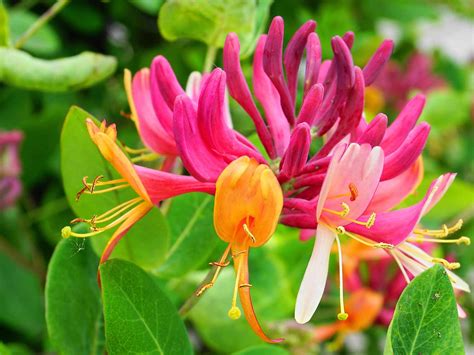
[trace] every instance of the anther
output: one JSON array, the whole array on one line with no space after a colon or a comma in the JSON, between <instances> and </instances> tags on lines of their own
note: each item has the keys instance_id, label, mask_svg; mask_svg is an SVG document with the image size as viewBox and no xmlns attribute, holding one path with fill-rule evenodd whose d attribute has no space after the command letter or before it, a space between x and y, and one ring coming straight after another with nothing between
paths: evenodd
<instances>
[{"instance_id":1,"label":"anther","mask_svg":"<svg viewBox=\"0 0 474 355\"><path fill-rule=\"evenodd\" d=\"M243 288L247 287L248 288L253 286L252 284L248 283L242 283L244 284L240 284L239 287L239 288Z\"/></svg>"},{"instance_id":2,"label":"anther","mask_svg":"<svg viewBox=\"0 0 474 355\"><path fill-rule=\"evenodd\" d=\"M350 183L348 187L351 195L350 197L350 201L355 201L358 196L358 190L355 184L351 183Z\"/></svg>"},{"instance_id":3,"label":"anther","mask_svg":"<svg viewBox=\"0 0 474 355\"><path fill-rule=\"evenodd\" d=\"M465 243L463 244L470 245L471 243L471 241L469 237L463 236L461 237L456 240L456 244L458 244L459 245Z\"/></svg>"},{"instance_id":4,"label":"anther","mask_svg":"<svg viewBox=\"0 0 474 355\"><path fill-rule=\"evenodd\" d=\"M345 228L343 226L340 226L336 227L336 232L341 235L345 234L346 232Z\"/></svg>"},{"instance_id":5,"label":"anther","mask_svg":"<svg viewBox=\"0 0 474 355\"><path fill-rule=\"evenodd\" d=\"M207 289L211 288L214 284L215 283L212 282L208 283L204 285L198 290L196 292L196 296L198 297L202 295Z\"/></svg>"},{"instance_id":6,"label":"anther","mask_svg":"<svg viewBox=\"0 0 474 355\"><path fill-rule=\"evenodd\" d=\"M374 247L384 249L390 250L394 248L394 245L392 244L380 242L381 243L378 243L374 244Z\"/></svg>"},{"instance_id":7,"label":"anther","mask_svg":"<svg viewBox=\"0 0 474 355\"><path fill-rule=\"evenodd\" d=\"M348 319L348 313L344 312L342 312L337 315L338 320L344 321Z\"/></svg>"},{"instance_id":8,"label":"anther","mask_svg":"<svg viewBox=\"0 0 474 355\"><path fill-rule=\"evenodd\" d=\"M347 203L343 202L342 201L341 205L343 209L341 212L341 216L344 217L348 215L350 211L350 208Z\"/></svg>"},{"instance_id":9,"label":"anther","mask_svg":"<svg viewBox=\"0 0 474 355\"><path fill-rule=\"evenodd\" d=\"M374 211L370 216L366 223L366 228L370 229L375 223L376 218L376 214Z\"/></svg>"},{"instance_id":10,"label":"anther","mask_svg":"<svg viewBox=\"0 0 474 355\"><path fill-rule=\"evenodd\" d=\"M451 263L444 259L440 258L432 258L432 262L441 264L442 265L446 268L450 270L454 270L459 268L460 267L460 263L456 262Z\"/></svg>"},{"instance_id":11,"label":"anther","mask_svg":"<svg viewBox=\"0 0 474 355\"><path fill-rule=\"evenodd\" d=\"M209 265L213 266L224 267L228 266L230 263L230 261L226 261L228 262L222 262L224 263L218 262L210 262Z\"/></svg>"}]
</instances>

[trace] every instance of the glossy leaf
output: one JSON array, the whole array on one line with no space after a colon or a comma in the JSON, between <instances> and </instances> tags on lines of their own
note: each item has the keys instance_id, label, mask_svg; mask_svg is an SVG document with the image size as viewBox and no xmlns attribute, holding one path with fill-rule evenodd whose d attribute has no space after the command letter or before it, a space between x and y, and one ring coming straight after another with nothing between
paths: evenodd
<instances>
[{"instance_id":1,"label":"glossy leaf","mask_svg":"<svg viewBox=\"0 0 474 355\"><path fill-rule=\"evenodd\" d=\"M171 207L166 217L170 227L171 241L172 245L169 250L166 256L166 262L162 265L158 271L160 276L168 278L181 276L208 261L217 244L218 238L214 230L213 215L213 197L208 195L199 193L193 193L176 197L172 200Z\"/></svg>"},{"instance_id":2,"label":"glossy leaf","mask_svg":"<svg viewBox=\"0 0 474 355\"><path fill-rule=\"evenodd\" d=\"M73 90L78 90L92 86L113 74L116 68L116 59L113 57L91 52L86 52L73 56L64 58L49 60L36 58L23 51L10 48L0 48L0 82L25 89L57 92Z\"/></svg>"},{"instance_id":3,"label":"glossy leaf","mask_svg":"<svg viewBox=\"0 0 474 355\"><path fill-rule=\"evenodd\" d=\"M391 326L390 337L393 353L398 354L441 354L445 353L460 354L464 352L463 342L460 327L455 299L451 283L443 267L436 265L419 275L406 287L397 304Z\"/></svg>"},{"instance_id":4,"label":"glossy leaf","mask_svg":"<svg viewBox=\"0 0 474 355\"><path fill-rule=\"evenodd\" d=\"M114 259L106 262L100 268L102 282L107 350L109 354L139 353L160 354L192 354L192 349L184 325L172 303L154 280L144 271L130 262Z\"/></svg>"},{"instance_id":5,"label":"glossy leaf","mask_svg":"<svg viewBox=\"0 0 474 355\"><path fill-rule=\"evenodd\" d=\"M136 196L131 189L124 189L119 192L99 195L83 195L79 201L75 201L76 192L82 188L82 179L85 175L91 178L100 175L104 175L104 180L115 179L119 176L107 161L103 159L94 143L90 140L85 124L85 119L92 116L88 113L76 107L71 107L65 121L61 137L61 168L66 196L76 215L85 218L102 213ZM152 269L161 265L168 249L169 241L169 233L167 225L160 211L154 208L145 217L134 225L119 243L111 256L118 257L132 261L145 268ZM113 229L91 238L93 248L97 253L101 253L108 239L112 235Z\"/></svg>"},{"instance_id":6,"label":"glossy leaf","mask_svg":"<svg viewBox=\"0 0 474 355\"><path fill-rule=\"evenodd\" d=\"M245 43L251 39L255 27L256 11L256 4L254 0L230 0L225 2L214 0L168 0L160 9L158 24L160 31L164 38L171 41L183 38L195 39L203 42L211 46L222 47L226 36L230 32L237 32L242 43Z\"/></svg>"},{"instance_id":7,"label":"glossy leaf","mask_svg":"<svg viewBox=\"0 0 474 355\"><path fill-rule=\"evenodd\" d=\"M260 346L256 346L252 347L233 353L233 355L285 355L290 354L288 351L282 348L277 345L264 345Z\"/></svg>"},{"instance_id":8,"label":"glossy leaf","mask_svg":"<svg viewBox=\"0 0 474 355\"><path fill-rule=\"evenodd\" d=\"M150 15L152 15L156 16L163 2L163 0L132 0L129 2L142 11Z\"/></svg>"},{"instance_id":9,"label":"glossy leaf","mask_svg":"<svg viewBox=\"0 0 474 355\"><path fill-rule=\"evenodd\" d=\"M6 9L1 0L0 3L0 47L8 46L9 44L10 39L9 22L8 14Z\"/></svg>"},{"instance_id":10,"label":"glossy leaf","mask_svg":"<svg viewBox=\"0 0 474 355\"><path fill-rule=\"evenodd\" d=\"M104 353L104 341L102 307L97 279L98 258L93 252L88 240L71 238L60 242L57 246L49 264L45 295L47 307L46 312L46 318L49 335L54 346L62 354L88 354L92 355Z\"/></svg>"}]
</instances>

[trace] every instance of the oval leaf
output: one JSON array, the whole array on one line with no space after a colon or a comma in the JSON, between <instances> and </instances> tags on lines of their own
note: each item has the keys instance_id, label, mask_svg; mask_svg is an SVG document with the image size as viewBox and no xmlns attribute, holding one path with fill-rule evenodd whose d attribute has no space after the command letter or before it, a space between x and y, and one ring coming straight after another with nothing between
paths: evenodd
<instances>
[{"instance_id":1,"label":"oval leaf","mask_svg":"<svg viewBox=\"0 0 474 355\"><path fill-rule=\"evenodd\" d=\"M184 325L172 303L154 280L144 271L130 262L114 259L102 264L100 268L102 282L107 349L109 354L139 353L166 354L192 354L192 349Z\"/></svg>"},{"instance_id":2,"label":"oval leaf","mask_svg":"<svg viewBox=\"0 0 474 355\"><path fill-rule=\"evenodd\" d=\"M455 299L451 283L443 267L439 265L435 265L415 278L406 288L399 299L390 328L390 337L393 353L398 354L441 354L445 353L456 354L464 353L463 344ZM386 348L386 354L390 352Z\"/></svg>"},{"instance_id":3,"label":"oval leaf","mask_svg":"<svg viewBox=\"0 0 474 355\"><path fill-rule=\"evenodd\" d=\"M94 254L88 240L67 239L60 242L56 248L49 265L45 292L46 298L46 319L49 336L56 349L63 354L102 354L104 350L104 341L102 308L97 278L98 257Z\"/></svg>"},{"instance_id":4,"label":"oval leaf","mask_svg":"<svg viewBox=\"0 0 474 355\"><path fill-rule=\"evenodd\" d=\"M214 229L213 218L213 197L208 195L199 193L193 193L176 197L172 200L171 207L166 217L167 217L171 232L172 245L167 254L166 261L159 269L159 275L166 278L179 277L208 261L210 256L216 247L218 239Z\"/></svg>"}]
</instances>

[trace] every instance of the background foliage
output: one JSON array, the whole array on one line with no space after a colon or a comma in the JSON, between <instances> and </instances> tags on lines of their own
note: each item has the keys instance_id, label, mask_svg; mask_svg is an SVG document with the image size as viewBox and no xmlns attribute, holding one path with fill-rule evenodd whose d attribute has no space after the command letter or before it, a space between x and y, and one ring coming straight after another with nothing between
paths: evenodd
<instances>
[{"instance_id":1,"label":"background foliage","mask_svg":"<svg viewBox=\"0 0 474 355\"><path fill-rule=\"evenodd\" d=\"M189 73L212 64L207 45L218 51L226 32L232 30L243 34L242 51L245 57L250 57L258 34L266 28L268 18L278 15L284 16L286 40L308 18L316 19L325 57L329 56L330 38L351 29L357 35L353 55L357 64L363 65L387 31L397 36L394 60L404 64L419 44L419 23L438 19L449 11L471 22L474 15L468 1L349 0L325 1L233 1L196 9L193 1L134 0L130 1L72 1L23 45L24 52L0 47L0 130L21 129L25 137L21 148L23 193L16 206L0 212L0 343L0 353L25 354L50 351L68 354L83 354L122 353L124 348L140 351L179 349L178 353L221 353L254 354L316 353L327 350L328 343L318 344L312 341L312 328L297 327L291 322L295 297L312 245L299 242L297 231L282 226L267 247L253 251L250 258L255 308L272 333L285 334L284 346L264 346L243 319L232 321L226 317L233 281L231 270L225 270L219 282L183 320L176 312L207 272L208 264L222 252L224 244L215 237L212 219L213 200L206 195L194 194L175 198L165 217L157 208L137 225L113 255L127 261L115 259L102 266L104 287L102 300L96 281L97 255L105 240L60 240L60 229L77 214L92 215L92 205L86 198L77 203L73 201L83 175L95 176L103 171L105 163L87 136L81 121L89 114L72 105L83 107L94 117L118 123L121 140L134 148L138 143L135 127L119 113L129 111L122 83L123 68L136 70L148 65L156 54L166 55L183 86ZM433 178L447 171L458 172L458 178L449 192L425 220L428 228L463 217L465 224L462 234L474 236L474 214L473 103L474 73L472 60L461 63L440 49L429 52L434 61L434 72L446 81L445 87L431 92L422 118L433 126L425 157L425 181L409 203L418 200ZM413 323L414 329L402 330L406 313L398 312L389 334L412 334L436 313L447 312L437 321L451 326L446 332L455 331L458 318L453 314L454 298L441 269L426 271L418 280L420 290L407 289L397 308L412 307L407 302L426 302L423 290L432 284L441 285L443 298L447 293L448 310L427 303L427 318ZM15 43L32 23L52 5L53 1L24 0L3 2L9 16L0 11L0 40L9 32L11 43ZM349 336L340 353L380 353L385 343L386 328L373 326L362 334ZM474 253L472 247L446 248L445 253L455 253L463 265L458 274L472 282ZM315 317L315 323L332 322L337 312L331 290ZM245 134L252 134L251 121L236 106L231 106L235 127ZM467 352L474 341L474 324L471 316L461 322ZM47 70L58 63L44 62L70 56L63 72L74 77L52 76ZM417 349L415 340L406 338L407 342L387 344L386 352L411 353L407 346ZM474 300L470 294L457 298L469 314L474 311ZM459 346L460 339L440 332L442 341L453 341L448 346ZM86 60L77 57L83 50L99 53ZM133 284L141 284L149 297L141 298ZM384 109L393 120L398 110L387 104ZM117 202L104 199L99 202L104 210ZM244 72L250 73L251 57L244 62ZM435 344L440 330L430 328ZM198 13L190 23L186 13ZM118 202L128 197L117 195ZM218 54L215 64L222 65ZM104 318L109 326L104 332Z\"/></svg>"}]
</instances>

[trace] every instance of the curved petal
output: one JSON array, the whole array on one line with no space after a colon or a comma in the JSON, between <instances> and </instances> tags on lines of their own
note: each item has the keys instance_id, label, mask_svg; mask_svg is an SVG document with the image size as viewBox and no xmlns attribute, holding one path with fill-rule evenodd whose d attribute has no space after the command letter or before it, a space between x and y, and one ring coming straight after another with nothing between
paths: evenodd
<instances>
[{"instance_id":1,"label":"curved petal","mask_svg":"<svg viewBox=\"0 0 474 355\"><path fill-rule=\"evenodd\" d=\"M210 182L201 182L190 176L183 176L139 166L136 165L135 168L137 173L153 203L156 204L165 199L186 193L193 192L203 192L211 194L215 194L215 184Z\"/></svg>"},{"instance_id":2,"label":"curved petal","mask_svg":"<svg viewBox=\"0 0 474 355\"><path fill-rule=\"evenodd\" d=\"M311 318L316 310L321 300L326 284L331 248L334 242L336 235L334 231L323 224L319 224L316 233L316 239L311 257L305 272L297 297L295 309L295 320L301 324L307 323Z\"/></svg>"}]
</instances>

